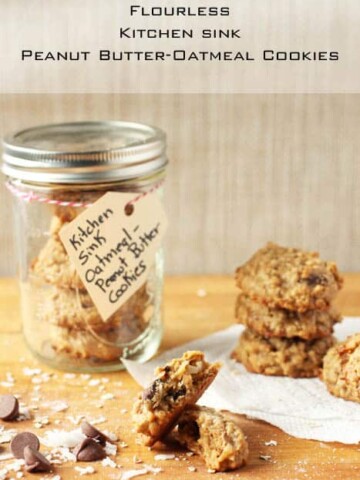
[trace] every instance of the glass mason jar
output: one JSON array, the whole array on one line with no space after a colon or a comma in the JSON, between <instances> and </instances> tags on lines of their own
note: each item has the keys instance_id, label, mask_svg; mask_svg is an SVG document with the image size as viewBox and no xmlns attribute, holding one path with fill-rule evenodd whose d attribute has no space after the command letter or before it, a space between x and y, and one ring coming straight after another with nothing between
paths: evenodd
<instances>
[{"instance_id":1,"label":"glass mason jar","mask_svg":"<svg viewBox=\"0 0 360 480\"><path fill-rule=\"evenodd\" d=\"M41 126L21 131L5 139L3 171L7 177L7 185L13 194L15 234L19 265L24 338L31 351L42 361L54 367L66 370L92 372L122 369L121 357L144 362L157 351L162 335L161 311L163 275L163 252L157 251L154 262L144 284L105 322L101 318L64 248L59 236L60 229L108 191L134 193L154 191L161 197L167 159L165 153L165 134L160 130L143 124L110 121L106 122L84 122Z\"/></svg>"}]
</instances>

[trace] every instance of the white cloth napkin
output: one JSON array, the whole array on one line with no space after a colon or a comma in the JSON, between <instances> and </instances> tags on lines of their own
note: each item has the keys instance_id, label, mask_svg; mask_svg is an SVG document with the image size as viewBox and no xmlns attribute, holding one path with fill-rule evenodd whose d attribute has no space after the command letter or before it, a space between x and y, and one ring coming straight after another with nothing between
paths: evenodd
<instances>
[{"instance_id":1,"label":"white cloth napkin","mask_svg":"<svg viewBox=\"0 0 360 480\"><path fill-rule=\"evenodd\" d=\"M200 399L199 404L220 409L226 409L236 413L263 420L278 427L294 437L317 440L327 442L335 441L347 444L360 443L360 404L334 397L328 393L324 384L318 379L294 379L282 377L271 377L247 372L242 365L236 363L228 357L244 327L236 325L231 327L201 339L196 340L170 350L145 364L129 361L124 361L127 369L139 384L145 386L152 380L155 367L165 363L172 358L180 356L187 350L203 350L208 361L221 360L223 366L215 381ZM340 341L353 333L360 331L360 318L347 317L335 329L335 335Z\"/></svg>"}]
</instances>

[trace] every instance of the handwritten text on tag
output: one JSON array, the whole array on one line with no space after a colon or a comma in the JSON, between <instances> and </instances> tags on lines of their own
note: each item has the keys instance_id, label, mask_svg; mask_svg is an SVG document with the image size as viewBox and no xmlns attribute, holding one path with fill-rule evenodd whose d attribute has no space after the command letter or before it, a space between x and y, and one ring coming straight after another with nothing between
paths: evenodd
<instances>
[{"instance_id":1,"label":"handwritten text on tag","mask_svg":"<svg viewBox=\"0 0 360 480\"><path fill-rule=\"evenodd\" d=\"M154 263L156 252L159 248L167 226L166 216L160 200L155 193L146 195L129 208L133 210L130 215L126 213L125 208L134 198L134 194L114 192L107 193L60 231L60 237L68 254L85 286L104 321L108 319L145 282L150 270Z\"/></svg>"}]
</instances>

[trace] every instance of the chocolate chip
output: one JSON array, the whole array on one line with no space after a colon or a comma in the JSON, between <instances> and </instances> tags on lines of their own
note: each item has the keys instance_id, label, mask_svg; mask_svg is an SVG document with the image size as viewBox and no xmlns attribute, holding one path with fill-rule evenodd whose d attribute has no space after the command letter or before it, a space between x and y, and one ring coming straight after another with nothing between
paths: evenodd
<instances>
[{"instance_id":1,"label":"chocolate chip","mask_svg":"<svg viewBox=\"0 0 360 480\"><path fill-rule=\"evenodd\" d=\"M145 400L151 400L154 396L156 393L158 386L158 384L162 381L158 379L156 379L150 386L143 391L142 398Z\"/></svg>"},{"instance_id":2,"label":"chocolate chip","mask_svg":"<svg viewBox=\"0 0 360 480\"><path fill-rule=\"evenodd\" d=\"M175 401L180 397L185 395L187 390L186 389L186 388L183 384L178 390L170 389L169 390L167 395L166 396L171 398Z\"/></svg>"},{"instance_id":3,"label":"chocolate chip","mask_svg":"<svg viewBox=\"0 0 360 480\"><path fill-rule=\"evenodd\" d=\"M195 440L198 440L200 437L200 430L198 425L196 421L183 421L185 422L180 422L178 426L179 432L181 432L189 436Z\"/></svg>"},{"instance_id":4,"label":"chocolate chip","mask_svg":"<svg viewBox=\"0 0 360 480\"><path fill-rule=\"evenodd\" d=\"M100 444L105 445L106 442L112 443L112 440L106 435L102 432L97 429L92 425L86 421L81 422L81 429L83 434L98 441Z\"/></svg>"},{"instance_id":5,"label":"chocolate chip","mask_svg":"<svg viewBox=\"0 0 360 480\"><path fill-rule=\"evenodd\" d=\"M308 277L304 278L305 283L310 286L323 285L327 286L328 281L326 277L322 275L312 274L311 273Z\"/></svg>"},{"instance_id":6,"label":"chocolate chip","mask_svg":"<svg viewBox=\"0 0 360 480\"><path fill-rule=\"evenodd\" d=\"M94 461L100 460L106 457L105 451L101 445L92 438L85 438L81 443L77 445L73 451L77 461L89 462Z\"/></svg>"},{"instance_id":7,"label":"chocolate chip","mask_svg":"<svg viewBox=\"0 0 360 480\"><path fill-rule=\"evenodd\" d=\"M39 450L40 445L39 440L36 435L30 432L23 432L16 435L12 440L10 446L11 451L16 458L24 458L24 448L27 446L31 447L34 451Z\"/></svg>"},{"instance_id":8,"label":"chocolate chip","mask_svg":"<svg viewBox=\"0 0 360 480\"><path fill-rule=\"evenodd\" d=\"M19 412L19 403L16 397L10 394L5 394L7 395L2 395L0 398L0 419L7 421L15 419L18 416Z\"/></svg>"},{"instance_id":9,"label":"chocolate chip","mask_svg":"<svg viewBox=\"0 0 360 480\"><path fill-rule=\"evenodd\" d=\"M51 463L47 460L45 456L38 451L29 446L25 446L23 453L24 453L25 465L26 470L30 472L49 472L52 468Z\"/></svg>"}]
</instances>

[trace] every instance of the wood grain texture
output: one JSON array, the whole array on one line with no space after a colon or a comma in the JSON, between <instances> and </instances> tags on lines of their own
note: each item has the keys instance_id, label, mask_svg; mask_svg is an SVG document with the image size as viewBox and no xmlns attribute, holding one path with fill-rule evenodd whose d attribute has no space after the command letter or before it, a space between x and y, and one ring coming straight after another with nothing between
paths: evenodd
<instances>
[{"instance_id":1,"label":"wood grain texture","mask_svg":"<svg viewBox=\"0 0 360 480\"><path fill-rule=\"evenodd\" d=\"M107 419L98 427L117 433L122 441L128 444L128 448L121 448L115 461L123 467L118 471L95 464L96 474L90 477L95 480L106 478L119 478L122 471L135 468L141 468L141 464L134 464L134 455L149 464L161 467L164 471L159 474L159 479L192 479L209 480L214 478L213 474L208 473L200 458L195 456L190 458L180 451L175 451L179 460L156 461L157 450L150 450L137 444L132 428L129 412L139 388L126 372L91 376L100 380L100 385L89 385L90 379L77 375L73 378L68 378L61 372L49 369L35 361L26 349L21 336L21 326L18 308L18 297L16 283L12 280L0 279L0 381L6 380L6 372L11 372L15 380L14 386L10 388L0 385L0 393L11 391L22 396L21 400L27 404L39 405L39 409L32 412L36 416L49 416L50 424L39 431L35 429L32 420L7 425L20 431L27 429L41 436L45 429L60 428L55 422L59 420L61 428L69 430L75 428L68 416L84 415L89 419L104 415ZM301 440L289 436L271 425L236 415L235 419L245 431L250 444L250 458L247 467L236 472L216 475L221 480L322 480L327 477L336 480L354 480L360 477L360 459L357 445L348 446L337 443L327 443ZM166 278L165 286L165 336L161 349L166 349L208 334L232 324L236 291L233 279L227 276L186 276ZM360 274L346 275L345 287L338 297L337 304L344 315L360 315ZM23 374L23 367L38 367L51 375L49 380L39 384L34 383L32 378ZM80 478L73 465L69 463L56 469L63 480ZM45 404L54 400L65 400L69 405L69 410L54 414ZM116 399L105 401L103 409L98 407L100 398L106 392L113 393ZM198 297L197 292L200 287L208 293L205 297ZM264 444L274 439L278 446L270 447ZM260 460L260 455L271 455L269 461ZM194 474L188 470L188 466L195 466L197 470ZM164 446L160 450L169 453L175 452ZM144 478L155 478L152 474ZM40 397L40 402L33 398Z\"/></svg>"},{"instance_id":2,"label":"wood grain texture","mask_svg":"<svg viewBox=\"0 0 360 480\"><path fill-rule=\"evenodd\" d=\"M166 192L166 204L171 224L167 236L167 272L172 273L230 273L254 251L268 240L320 251L323 257L336 260L342 270L355 271L360 269L360 190L358 186L360 175L360 136L359 131L360 95L4 95L0 96L0 134L32 125L60 121L99 119L120 119L145 122L161 126L168 134L170 164ZM9 198L3 187L0 191L0 221L7 227L0 230L0 274L12 274L15 270L13 237L9 225L11 221Z\"/></svg>"}]
</instances>

